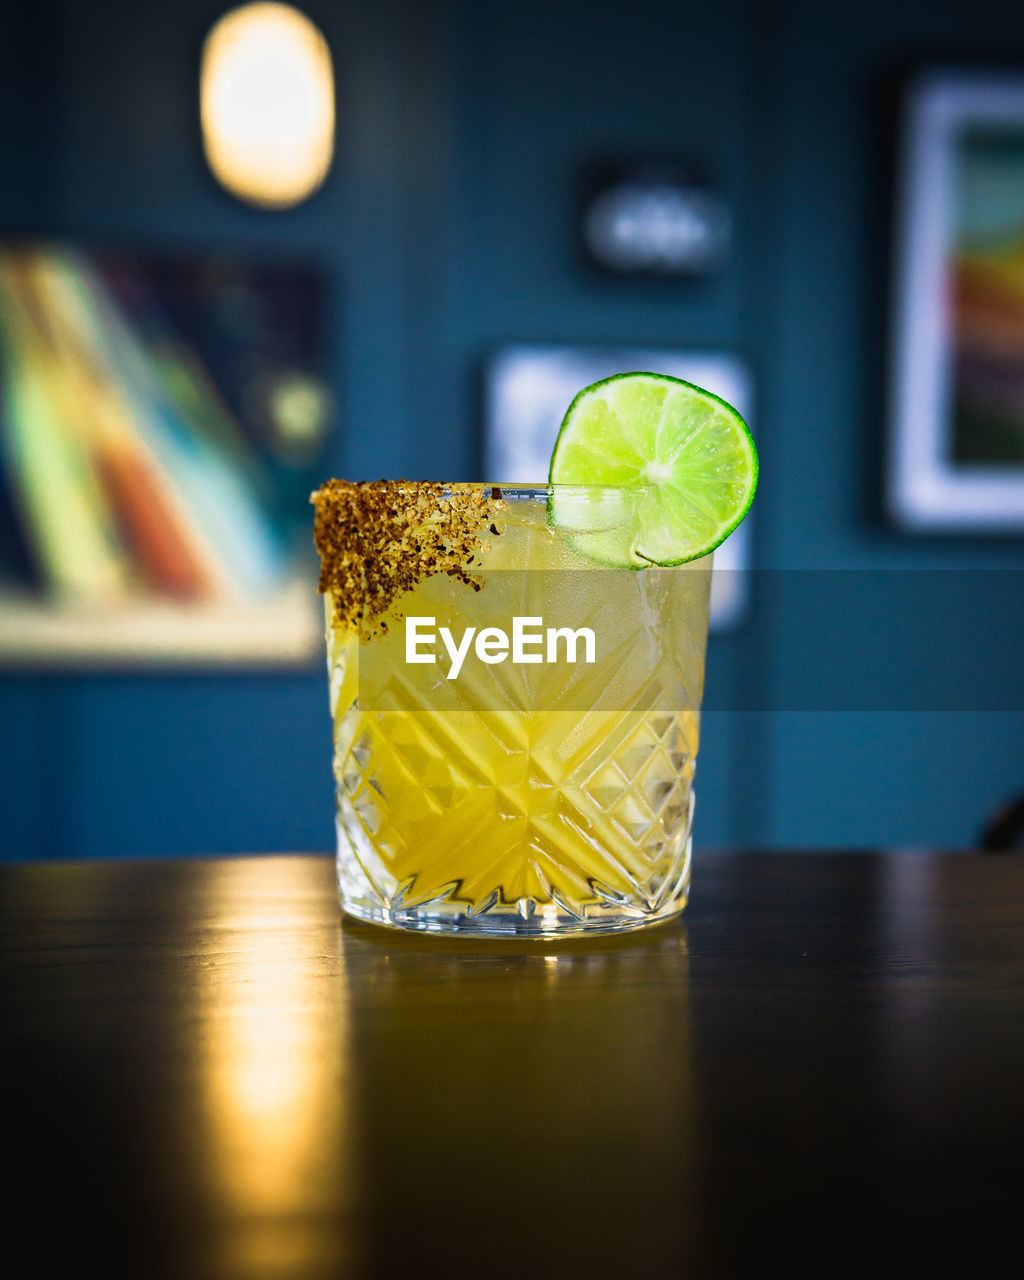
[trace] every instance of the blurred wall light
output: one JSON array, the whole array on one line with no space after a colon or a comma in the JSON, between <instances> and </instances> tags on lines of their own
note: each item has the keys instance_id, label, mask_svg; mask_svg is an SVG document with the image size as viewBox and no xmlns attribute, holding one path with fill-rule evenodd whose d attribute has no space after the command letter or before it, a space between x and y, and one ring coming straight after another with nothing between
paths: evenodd
<instances>
[{"instance_id":1,"label":"blurred wall light","mask_svg":"<svg viewBox=\"0 0 1024 1280\"><path fill-rule=\"evenodd\" d=\"M200 77L200 115L205 154L213 174L228 191L249 204L271 209L287 209L301 203L320 187L329 169L334 153L334 79L330 51L323 35L309 19L291 6L277 3L251 3L229 12L216 23L207 36L202 53Z\"/></svg>"},{"instance_id":2,"label":"blurred wall light","mask_svg":"<svg viewBox=\"0 0 1024 1280\"><path fill-rule=\"evenodd\" d=\"M730 251L731 213L722 195L698 177L692 165L674 160L619 163L590 171L584 182L581 230L584 246L591 260L604 270L619 275L693 276L717 272L727 265Z\"/></svg>"},{"instance_id":3,"label":"blurred wall light","mask_svg":"<svg viewBox=\"0 0 1024 1280\"><path fill-rule=\"evenodd\" d=\"M601 265L618 272L645 271L660 274L700 273L717 268L723 259L728 220L715 197L665 185L647 187L631 184L603 194L595 200L587 216L585 231L588 246Z\"/></svg>"}]
</instances>

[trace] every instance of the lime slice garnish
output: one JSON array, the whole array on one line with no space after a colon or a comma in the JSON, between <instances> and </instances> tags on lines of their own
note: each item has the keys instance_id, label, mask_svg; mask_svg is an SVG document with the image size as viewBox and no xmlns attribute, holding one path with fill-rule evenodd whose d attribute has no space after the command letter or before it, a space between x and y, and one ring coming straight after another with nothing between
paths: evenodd
<instances>
[{"instance_id":1,"label":"lime slice garnish","mask_svg":"<svg viewBox=\"0 0 1024 1280\"><path fill-rule=\"evenodd\" d=\"M578 501L560 499L557 489L552 492L550 512L554 525L579 531L573 539L582 552L606 563L631 567L679 565L710 553L737 527L749 508L757 485L758 457L750 432L738 412L711 392L667 375L638 372L619 374L586 387L575 397L564 419L552 455L549 480L553 485L599 486L626 491L625 514L614 527L581 532Z\"/></svg>"}]
</instances>

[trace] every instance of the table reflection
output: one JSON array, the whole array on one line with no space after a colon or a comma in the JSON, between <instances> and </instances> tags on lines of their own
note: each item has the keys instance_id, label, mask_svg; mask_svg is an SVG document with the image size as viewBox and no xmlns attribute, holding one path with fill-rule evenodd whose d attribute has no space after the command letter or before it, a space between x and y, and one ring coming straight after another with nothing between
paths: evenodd
<instances>
[{"instance_id":1,"label":"table reflection","mask_svg":"<svg viewBox=\"0 0 1024 1280\"><path fill-rule=\"evenodd\" d=\"M298 1275L390 1273L397 1248L424 1261L471 1253L488 1256L488 1274L505 1274L532 1257L569 1255L596 1276L618 1273L642 1256L653 1267L703 1257L699 1119L694 1093L687 935L679 925L613 938L566 942L467 942L408 935L342 920L325 891L323 866L277 858L262 864L223 862L210 869L206 891L212 916L202 954L195 958L203 1164L221 1269L226 1276Z\"/></svg>"},{"instance_id":2,"label":"table reflection","mask_svg":"<svg viewBox=\"0 0 1024 1280\"><path fill-rule=\"evenodd\" d=\"M566 942L465 942L401 935L346 920L341 936L345 967L360 996L351 1009L352 1103L372 1134L360 1167L372 1239L387 1240L386 1224L397 1222L427 1250L488 1249L507 1270L510 1258L563 1254L601 1276L636 1263L701 1256L699 1126L693 1087L686 932L678 925L605 940Z\"/></svg>"},{"instance_id":3,"label":"table reflection","mask_svg":"<svg viewBox=\"0 0 1024 1280\"><path fill-rule=\"evenodd\" d=\"M337 919L327 919L317 939L295 928L295 896L321 892L320 877L311 878L309 863L276 860L218 863L211 869L210 896L216 905L211 932L217 943L198 971L204 1029L200 1070L211 1191L236 1229L224 1239L227 1269L248 1276L298 1274L315 1259L322 1266L326 1249L340 1265L352 1262L356 1243L337 1223L352 1214L357 1186L351 1113L346 1078L348 1055L348 991L343 958L337 946ZM317 1229L332 1218L331 1231Z\"/></svg>"}]
</instances>

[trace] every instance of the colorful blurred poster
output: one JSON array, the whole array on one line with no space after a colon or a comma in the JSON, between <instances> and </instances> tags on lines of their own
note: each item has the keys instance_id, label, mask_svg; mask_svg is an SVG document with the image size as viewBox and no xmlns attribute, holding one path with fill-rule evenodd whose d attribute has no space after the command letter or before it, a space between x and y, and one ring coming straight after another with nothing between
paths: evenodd
<instances>
[{"instance_id":1,"label":"colorful blurred poster","mask_svg":"<svg viewBox=\"0 0 1024 1280\"><path fill-rule=\"evenodd\" d=\"M1017 127L966 127L956 142L956 239L954 257L955 364L952 451L956 462L1024 465L1024 121Z\"/></svg>"},{"instance_id":2,"label":"colorful blurred poster","mask_svg":"<svg viewBox=\"0 0 1024 1280\"><path fill-rule=\"evenodd\" d=\"M320 628L315 599L308 496L322 473L333 413L325 376L323 286L313 269L220 257L164 258L53 245L13 244L0 247L0 660L16 663L149 662L302 662L315 652Z\"/></svg>"},{"instance_id":3,"label":"colorful blurred poster","mask_svg":"<svg viewBox=\"0 0 1024 1280\"><path fill-rule=\"evenodd\" d=\"M900 176L902 199L898 212L889 494L891 511L900 524L920 531L1015 532L1024 529L1024 75L934 70L912 80L905 101Z\"/></svg>"}]
</instances>

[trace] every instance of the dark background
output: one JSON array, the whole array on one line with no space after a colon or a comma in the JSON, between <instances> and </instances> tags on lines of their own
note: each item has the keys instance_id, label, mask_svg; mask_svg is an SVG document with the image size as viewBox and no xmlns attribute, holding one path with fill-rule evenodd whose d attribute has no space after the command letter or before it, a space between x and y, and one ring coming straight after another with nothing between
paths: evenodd
<instances>
[{"instance_id":1,"label":"dark background","mask_svg":"<svg viewBox=\"0 0 1024 1280\"><path fill-rule=\"evenodd\" d=\"M223 193L205 167L198 130L197 71L202 38L225 7L200 0L153 6L112 0L38 2L0 7L0 232L60 235L167 250L229 247L318 260L329 279L331 365L340 413L332 466L339 475L480 478L481 362L506 340L735 349L752 363L763 476L755 511L756 564L768 569L1024 568L1021 540L912 538L888 529L880 514L895 85L914 61L1024 65L1024 8L996 0L960 4L905 0L830 7L811 0L609 4L596 0L316 3L302 6L326 34L336 64L337 158L323 190L291 213L254 212ZM1 849L11 858L328 848L333 834L326 683L320 665L297 674L7 675L0 679ZM698 774L697 843L777 846L972 845L991 810L1024 786L1024 715L1019 711L875 711L710 711ZM691 158L725 193L736 221L732 262L718 277L686 283L612 281L588 272L576 251L573 195L580 168L596 158L656 152ZM737 634L712 641L708 679L721 707L733 691L787 683L815 632L774 597L759 576L751 618ZM1021 634L1003 620L1002 597L995 589L973 618L984 651L1020 668ZM944 660L942 608L909 622L898 658L912 671ZM863 663L878 623L853 616L834 641L834 664Z\"/></svg>"}]
</instances>

